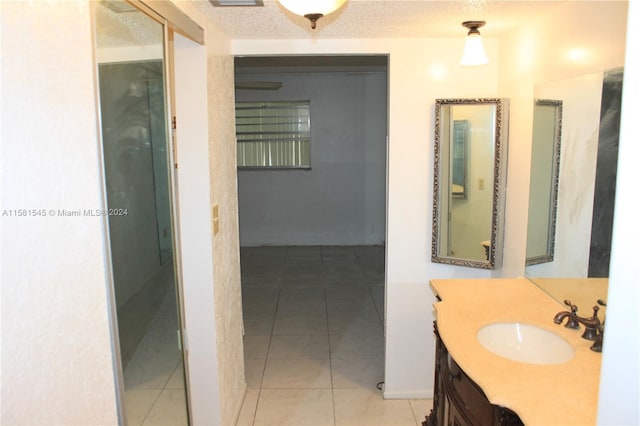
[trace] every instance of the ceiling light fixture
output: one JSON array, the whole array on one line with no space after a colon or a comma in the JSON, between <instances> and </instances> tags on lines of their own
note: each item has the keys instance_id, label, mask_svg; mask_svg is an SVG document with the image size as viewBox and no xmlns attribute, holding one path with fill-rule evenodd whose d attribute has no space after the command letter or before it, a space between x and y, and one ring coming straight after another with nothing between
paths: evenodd
<instances>
[{"instance_id":1,"label":"ceiling light fixture","mask_svg":"<svg viewBox=\"0 0 640 426\"><path fill-rule=\"evenodd\" d=\"M324 16L333 12L342 6L348 0L278 0L281 5L296 15L303 16L311 21L311 28L315 30L317 20Z\"/></svg>"},{"instance_id":2,"label":"ceiling light fixture","mask_svg":"<svg viewBox=\"0 0 640 426\"><path fill-rule=\"evenodd\" d=\"M463 26L469 29L469 31L465 40L465 44L462 58L460 62L461 66L471 66L484 65L488 63L488 59L485 52L480 33L478 29L487 23L484 21L467 21L462 23Z\"/></svg>"}]
</instances>

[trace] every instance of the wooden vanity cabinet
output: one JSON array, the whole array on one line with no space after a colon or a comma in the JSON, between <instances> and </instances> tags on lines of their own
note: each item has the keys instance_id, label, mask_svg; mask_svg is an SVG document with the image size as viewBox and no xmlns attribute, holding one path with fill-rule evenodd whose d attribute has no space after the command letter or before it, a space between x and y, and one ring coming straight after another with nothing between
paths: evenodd
<instances>
[{"instance_id":1,"label":"wooden vanity cabinet","mask_svg":"<svg viewBox=\"0 0 640 426\"><path fill-rule=\"evenodd\" d=\"M436 357L433 408L422 424L426 426L520 426L524 424L515 413L505 408L491 404L482 391L460 368L449 354L438 332L437 323L433 322L436 339Z\"/></svg>"}]
</instances>

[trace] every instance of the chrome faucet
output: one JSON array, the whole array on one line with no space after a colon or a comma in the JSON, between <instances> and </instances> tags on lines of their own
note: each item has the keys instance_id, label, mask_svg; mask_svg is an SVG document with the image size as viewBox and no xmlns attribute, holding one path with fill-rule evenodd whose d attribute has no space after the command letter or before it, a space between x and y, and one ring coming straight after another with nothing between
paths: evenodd
<instances>
[{"instance_id":1,"label":"chrome faucet","mask_svg":"<svg viewBox=\"0 0 640 426\"><path fill-rule=\"evenodd\" d=\"M557 324L561 324L565 318L569 318L565 327L575 329L579 329L579 324L583 324L586 328L581 337L587 340L595 341L598 334L598 329L601 325L601 321L598 317L598 312L599 308L598 305L593 306L593 315L588 318L581 317L577 315L577 306L572 304L569 300L565 300L564 304L570 307L571 311L562 311L555 315L553 321Z\"/></svg>"}]
</instances>

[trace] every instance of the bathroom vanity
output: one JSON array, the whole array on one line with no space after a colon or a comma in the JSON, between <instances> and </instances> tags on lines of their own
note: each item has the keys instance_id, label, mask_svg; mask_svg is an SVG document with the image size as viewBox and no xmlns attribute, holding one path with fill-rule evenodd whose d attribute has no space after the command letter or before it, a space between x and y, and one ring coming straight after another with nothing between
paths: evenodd
<instances>
[{"instance_id":1,"label":"bathroom vanity","mask_svg":"<svg viewBox=\"0 0 640 426\"><path fill-rule=\"evenodd\" d=\"M519 426L523 424L519 417L509 409L491 404L481 389L458 365L450 355L438 332L437 323L433 323L436 339L435 382L435 388L433 400L433 410L423 423L423 426L454 425L500 425Z\"/></svg>"},{"instance_id":2,"label":"bathroom vanity","mask_svg":"<svg viewBox=\"0 0 640 426\"><path fill-rule=\"evenodd\" d=\"M581 338L582 330L572 330L553 323L554 315L567 308L524 278L511 279L447 279L430 281L438 300L434 305L436 313L436 360L433 410L422 424L426 426L452 425L583 425L596 424L596 417L601 354L589 350L592 342ZM501 353L500 340L488 344L482 338L482 330L500 330L503 325L508 329L515 327L525 335L524 358L519 358L521 354ZM534 331L533 337L528 341L528 331ZM559 344L560 352L555 352L555 345Z\"/></svg>"}]
</instances>

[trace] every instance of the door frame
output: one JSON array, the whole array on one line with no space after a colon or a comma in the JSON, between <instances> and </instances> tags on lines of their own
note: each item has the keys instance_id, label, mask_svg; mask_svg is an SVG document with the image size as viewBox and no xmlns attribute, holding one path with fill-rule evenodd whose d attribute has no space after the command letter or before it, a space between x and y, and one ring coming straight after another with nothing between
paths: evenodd
<instances>
[{"instance_id":1,"label":"door frame","mask_svg":"<svg viewBox=\"0 0 640 426\"><path fill-rule=\"evenodd\" d=\"M203 30L169 1L156 1L150 6L139 0L122 0L129 3L150 18L162 25L163 31L163 61L167 148L168 186L170 201L172 233L175 290L179 330L178 339L179 348L182 354L184 377L187 418L191 425L193 417L192 412L188 368L188 342L186 333L182 260L182 240L180 231L178 185L177 169L176 132L173 125L175 114L174 34L175 30L199 43L203 41ZM107 273L108 311L113 359L115 390L118 420L120 424L127 424L125 401L124 379L118 330L117 309L109 224L108 217L102 217L105 236L105 260ZM106 171L104 153L104 141L100 129L98 132L101 178L102 204L107 207ZM97 53L97 43L94 37L94 78L96 90L96 102L98 113L97 124L99 130L102 126L100 102L98 86L99 80ZM97 31L96 14L99 3L91 3L91 11L93 34ZM154 10L159 8L163 16ZM201 32L198 37L198 28Z\"/></svg>"}]
</instances>

